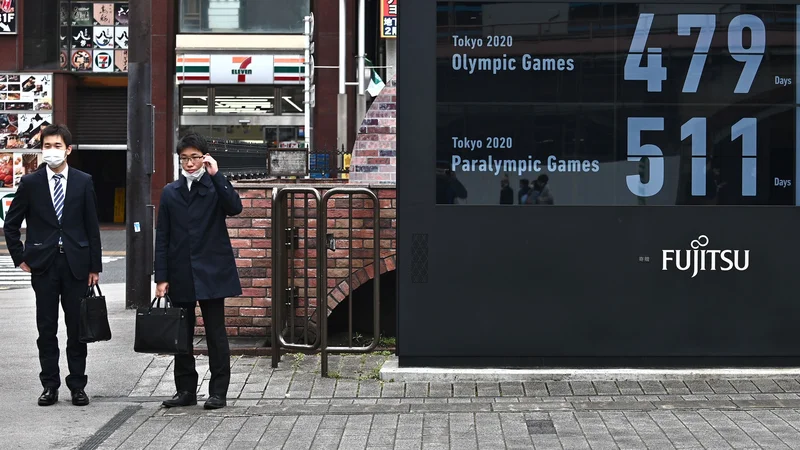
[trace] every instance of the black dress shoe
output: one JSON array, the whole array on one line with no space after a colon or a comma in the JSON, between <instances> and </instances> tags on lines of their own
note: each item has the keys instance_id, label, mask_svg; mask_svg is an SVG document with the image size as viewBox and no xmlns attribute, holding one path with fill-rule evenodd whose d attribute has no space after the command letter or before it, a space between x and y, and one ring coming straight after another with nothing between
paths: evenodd
<instances>
[{"instance_id":1,"label":"black dress shoe","mask_svg":"<svg viewBox=\"0 0 800 450\"><path fill-rule=\"evenodd\" d=\"M83 389L76 389L71 392L72 398L72 404L76 406L85 406L90 403L89 399L87 395Z\"/></svg>"},{"instance_id":2,"label":"black dress shoe","mask_svg":"<svg viewBox=\"0 0 800 450\"><path fill-rule=\"evenodd\" d=\"M226 406L226 400L224 397L215 394L210 396L204 405L204 409L217 409L222 408Z\"/></svg>"},{"instance_id":3,"label":"black dress shoe","mask_svg":"<svg viewBox=\"0 0 800 450\"><path fill-rule=\"evenodd\" d=\"M58 389L54 388L45 388L44 390L38 399L38 406L49 406L55 404L58 400Z\"/></svg>"},{"instance_id":4,"label":"black dress shoe","mask_svg":"<svg viewBox=\"0 0 800 450\"><path fill-rule=\"evenodd\" d=\"M197 404L196 394L186 391L179 391L173 396L171 400L167 400L161 403L163 406L168 408L173 407L191 406Z\"/></svg>"}]
</instances>

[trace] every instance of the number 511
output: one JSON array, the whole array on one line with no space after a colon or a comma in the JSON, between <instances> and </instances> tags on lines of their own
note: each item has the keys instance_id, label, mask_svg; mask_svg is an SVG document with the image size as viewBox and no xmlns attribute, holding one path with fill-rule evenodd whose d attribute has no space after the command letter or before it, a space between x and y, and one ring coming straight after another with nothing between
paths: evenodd
<instances>
[{"instance_id":1,"label":"number 511","mask_svg":"<svg viewBox=\"0 0 800 450\"><path fill-rule=\"evenodd\" d=\"M649 162L649 180L644 184L641 175L627 175L626 180L630 192L640 197L650 197L659 193L663 187L665 173L663 151L655 144L641 144L641 134L645 131L664 131L664 117L628 117L627 154L629 162L639 162L643 157L647 157ZM693 117L681 126L681 142L691 137L692 164L691 169L691 186L692 196L702 196L706 194L707 155L706 144L706 117ZM731 127L731 141L742 138L742 196L756 196L757 130L757 118L742 118Z\"/></svg>"}]
</instances>

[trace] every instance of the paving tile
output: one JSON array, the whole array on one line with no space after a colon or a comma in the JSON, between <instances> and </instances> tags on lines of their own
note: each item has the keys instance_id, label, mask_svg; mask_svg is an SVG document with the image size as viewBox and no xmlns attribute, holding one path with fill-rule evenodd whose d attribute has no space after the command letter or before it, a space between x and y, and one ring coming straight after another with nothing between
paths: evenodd
<instances>
[{"instance_id":1,"label":"paving tile","mask_svg":"<svg viewBox=\"0 0 800 450\"><path fill-rule=\"evenodd\" d=\"M523 382L523 386L525 390L525 396L544 396L548 395L547 387L544 382Z\"/></svg>"},{"instance_id":2,"label":"paving tile","mask_svg":"<svg viewBox=\"0 0 800 450\"><path fill-rule=\"evenodd\" d=\"M575 395L585 395L592 396L598 394L594 386L591 382L587 381L574 381L569 383L570 387L572 391Z\"/></svg>"}]
</instances>

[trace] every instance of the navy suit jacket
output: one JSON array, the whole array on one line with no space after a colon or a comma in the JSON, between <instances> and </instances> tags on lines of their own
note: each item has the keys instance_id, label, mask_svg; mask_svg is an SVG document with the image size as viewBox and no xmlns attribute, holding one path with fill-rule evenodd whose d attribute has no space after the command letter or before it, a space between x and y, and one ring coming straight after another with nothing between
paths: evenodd
<instances>
[{"instance_id":1,"label":"navy suit jacket","mask_svg":"<svg viewBox=\"0 0 800 450\"><path fill-rule=\"evenodd\" d=\"M88 279L89 273L102 273L102 251L96 197L92 176L68 166L68 176L61 224L59 224L54 208L45 166L41 165L35 172L22 177L11 205L7 213L3 227L8 250L16 267L24 262L29 266L34 274L41 274L50 267L58 251L59 236L61 236L66 257L73 276L77 279ZM26 242L22 244L20 228L24 219L26 223Z\"/></svg>"},{"instance_id":2,"label":"navy suit jacket","mask_svg":"<svg viewBox=\"0 0 800 450\"><path fill-rule=\"evenodd\" d=\"M155 254L155 282L169 282L168 295L172 301L193 303L197 300L217 299L240 295L242 290L226 223L227 216L235 216L242 212L242 202L237 192L221 172L212 177L207 172L188 190L185 177L181 175L179 179L167 185L162 192L157 219Z\"/></svg>"}]
</instances>

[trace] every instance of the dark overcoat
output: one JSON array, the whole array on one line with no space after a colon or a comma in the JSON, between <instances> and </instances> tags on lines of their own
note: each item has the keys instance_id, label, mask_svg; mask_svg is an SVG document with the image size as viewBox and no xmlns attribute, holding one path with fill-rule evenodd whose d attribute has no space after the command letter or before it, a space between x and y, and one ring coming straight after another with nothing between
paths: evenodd
<instances>
[{"instance_id":1,"label":"dark overcoat","mask_svg":"<svg viewBox=\"0 0 800 450\"><path fill-rule=\"evenodd\" d=\"M240 197L228 180L219 171L212 177L206 172L189 190L184 176L166 186L162 192L157 221L155 257L155 282L169 282L168 295L173 302L182 303L237 296L242 293L240 282L225 217L238 215L243 209Z\"/></svg>"}]
</instances>

